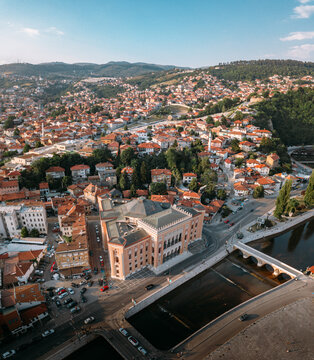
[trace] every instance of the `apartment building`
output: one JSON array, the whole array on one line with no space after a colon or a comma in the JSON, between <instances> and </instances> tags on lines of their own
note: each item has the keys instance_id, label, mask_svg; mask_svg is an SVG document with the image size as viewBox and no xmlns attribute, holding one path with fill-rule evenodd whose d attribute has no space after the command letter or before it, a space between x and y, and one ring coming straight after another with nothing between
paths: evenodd
<instances>
[{"instance_id":1,"label":"apartment building","mask_svg":"<svg viewBox=\"0 0 314 360\"><path fill-rule=\"evenodd\" d=\"M89 257L88 235L87 228L87 223L85 214L81 213L76 213L75 220L71 225L71 234L68 240L58 244L55 255L56 262L58 266L60 272L65 276L70 276L74 274L81 274L84 269L90 268Z\"/></svg>"},{"instance_id":2,"label":"apartment building","mask_svg":"<svg viewBox=\"0 0 314 360\"><path fill-rule=\"evenodd\" d=\"M171 180L172 172L168 169L152 169L151 172L151 179L153 183L159 182L163 182L164 183L169 187L171 186Z\"/></svg>"},{"instance_id":3,"label":"apartment building","mask_svg":"<svg viewBox=\"0 0 314 360\"><path fill-rule=\"evenodd\" d=\"M116 206L108 199L101 200L101 225L104 242L104 247L108 250L109 254L111 269L111 276L120 279L125 279L133 273L147 267L156 272L160 270L161 266L174 257L178 257L177 261L184 258L184 255L187 251L189 243L201 238L204 216L204 212L181 206L172 206L168 203L164 203L156 202L142 198L139 198L122 205Z\"/></svg>"},{"instance_id":4,"label":"apartment building","mask_svg":"<svg viewBox=\"0 0 314 360\"><path fill-rule=\"evenodd\" d=\"M40 205L34 206L29 206L22 204L23 205L0 206L0 238L10 238L19 236L22 228L25 227L30 231L33 229L37 229L41 234L46 234L48 226L47 225L46 211L44 207Z\"/></svg>"}]
</instances>

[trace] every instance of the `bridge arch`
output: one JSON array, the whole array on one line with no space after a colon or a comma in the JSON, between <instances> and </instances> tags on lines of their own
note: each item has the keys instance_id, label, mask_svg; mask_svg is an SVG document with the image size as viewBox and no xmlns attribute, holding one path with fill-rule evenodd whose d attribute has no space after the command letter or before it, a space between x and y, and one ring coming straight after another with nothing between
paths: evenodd
<instances>
[{"instance_id":1,"label":"bridge arch","mask_svg":"<svg viewBox=\"0 0 314 360\"><path fill-rule=\"evenodd\" d=\"M271 265L267 263L266 263L261 267L264 269L273 274L275 271L274 267Z\"/></svg>"}]
</instances>

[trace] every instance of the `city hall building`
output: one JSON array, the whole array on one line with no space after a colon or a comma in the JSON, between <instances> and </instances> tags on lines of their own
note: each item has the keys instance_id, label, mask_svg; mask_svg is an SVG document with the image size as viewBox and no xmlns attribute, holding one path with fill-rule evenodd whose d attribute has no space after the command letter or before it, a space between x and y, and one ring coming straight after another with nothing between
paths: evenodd
<instances>
[{"instance_id":1,"label":"city hall building","mask_svg":"<svg viewBox=\"0 0 314 360\"><path fill-rule=\"evenodd\" d=\"M124 279L133 273L147 267L157 273L159 271L164 268L164 264L175 257L178 262L186 257L188 248L188 244L201 238L204 216L204 212L200 212L193 209L180 206L175 206L165 203L156 202L142 198L135 199L122 205L114 206L111 200L106 198L99 201L101 226L104 244L104 248L108 250L109 254L111 269L111 276L120 279Z\"/></svg>"}]
</instances>

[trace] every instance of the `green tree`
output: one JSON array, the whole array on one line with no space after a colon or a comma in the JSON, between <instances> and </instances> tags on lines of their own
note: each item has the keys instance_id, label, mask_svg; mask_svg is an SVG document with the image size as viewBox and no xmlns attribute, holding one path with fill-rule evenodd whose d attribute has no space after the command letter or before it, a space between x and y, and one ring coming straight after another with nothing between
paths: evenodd
<instances>
[{"instance_id":1,"label":"green tree","mask_svg":"<svg viewBox=\"0 0 314 360\"><path fill-rule=\"evenodd\" d=\"M34 228L30 231L29 236L32 237L36 237L34 238L39 237L39 231L35 228Z\"/></svg>"},{"instance_id":2,"label":"green tree","mask_svg":"<svg viewBox=\"0 0 314 360\"><path fill-rule=\"evenodd\" d=\"M129 180L128 176L125 171L122 175L121 173L119 184L120 188L122 191L127 190L130 188Z\"/></svg>"},{"instance_id":3,"label":"green tree","mask_svg":"<svg viewBox=\"0 0 314 360\"><path fill-rule=\"evenodd\" d=\"M151 194L156 195L162 195L167 194L167 187L165 183L161 183L155 182L157 183L151 183L150 186L150 190Z\"/></svg>"},{"instance_id":4,"label":"green tree","mask_svg":"<svg viewBox=\"0 0 314 360\"><path fill-rule=\"evenodd\" d=\"M190 191L196 192L197 193L199 189L199 185L196 178L193 178L188 187Z\"/></svg>"},{"instance_id":5,"label":"green tree","mask_svg":"<svg viewBox=\"0 0 314 360\"><path fill-rule=\"evenodd\" d=\"M66 190L68 187L69 186L72 184L72 177L70 176L64 176L62 179L61 185L64 190Z\"/></svg>"},{"instance_id":6,"label":"green tree","mask_svg":"<svg viewBox=\"0 0 314 360\"><path fill-rule=\"evenodd\" d=\"M130 188L130 197L132 197L132 198L137 196L136 191L136 189L133 183Z\"/></svg>"},{"instance_id":7,"label":"green tree","mask_svg":"<svg viewBox=\"0 0 314 360\"><path fill-rule=\"evenodd\" d=\"M235 166L239 168L241 167L244 161L244 159L242 158L237 158L235 161Z\"/></svg>"},{"instance_id":8,"label":"green tree","mask_svg":"<svg viewBox=\"0 0 314 360\"><path fill-rule=\"evenodd\" d=\"M307 207L311 207L314 206L314 171L312 171L312 173L309 179L309 181L304 197L304 201Z\"/></svg>"},{"instance_id":9,"label":"green tree","mask_svg":"<svg viewBox=\"0 0 314 360\"><path fill-rule=\"evenodd\" d=\"M140 179L142 184L146 184L147 182L147 169L145 161L142 161L140 171Z\"/></svg>"},{"instance_id":10,"label":"green tree","mask_svg":"<svg viewBox=\"0 0 314 360\"><path fill-rule=\"evenodd\" d=\"M220 189L218 190L217 191L217 198L221 200L225 200L227 198L227 194L225 190L224 189Z\"/></svg>"},{"instance_id":11,"label":"green tree","mask_svg":"<svg viewBox=\"0 0 314 360\"><path fill-rule=\"evenodd\" d=\"M264 187L260 185L261 186L258 186L254 189L253 194L253 198L256 198L254 199L264 197Z\"/></svg>"},{"instance_id":12,"label":"green tree","mask_svg":"<svg viewBox=\"0 0 314 360\"><path fill-rule=\"evenodd\" d=\"M237 120L243 120L244 116L242 112L240 111L236 111L234 118L235 122Z\"/></svg>"},{"instance_id":13,"label":"green tree","mask_svg":"<svg viewBox=\"0 0 314 360\"><path fill-rule=\"evenodd\" d=\"M286 212L290 214L294 214L296 211L299 205L300 205L298 200L294 198L291 198L288 203L287 206Z\"/></svg>"},{"instance_id":14,"label":"green tree","mask_svg":"<svg viewBox=\"0 0 314 360\"><path fill-rule=\"evenodd\" d=\"M20 130L17 128L15 128L13 135L18 137L19 135L20 137Z\"/></svg>"},{"instance_id":15,"label":"green tree","mask_svg":"<svg viewBox=\"0 0 314 360\"><path fill-rule=\"evenodd\" d=\"M239 141L238 139L232 139L231 141L231 145L232 151L236 153L240 152Z\"/></svg>"},{"instance_id":16,"label":"green tree","mask_svg":"<svg viewBox=\"0 0 314 360\"><path fill-rule=\"evenodd\" d=\"M3 128L6 129L13 128L14 126L14 122L15 116L11 115L10 114L6 120L5 120Z\"/></svg>"},{"instance_id":17,"label":"green tree","mask_svg":"<svg viewBox=\"0 0 314 360\"><path fill-rule=\"evenodd\" d=\"M218 179L218 177L215 171L211 169L206 169L204 173L201 176L201 184L203 185L207 185L211 183L216 183Z\"/></svg>"},{"instance_id":18,"label":"green tree","mask_svg":"<svg viewBox=\"0 0 314 360\"><path fill-rule=\"evenodd\" d=\"M40 141L36 141L35 146L35 148L39 148L44 146Z\"/></svg>"},{"instance_id":19,"label":"green tree","mask_svg":"<svg viewBox=\"0 0 314 360\"><path fill-rule=\"evenodd\" d=\"M29 233L27 228L26 227L22 227L21 232L21 237L26 238L24 237L28 237Z\"/></svg>"},{"instance_id":20,"label":"green tree","mask_svg":"<svg viewBox=\"0 0 314 360\"><path fill-rule=\"evenodd\" d=\"M132 177L131 182L133 187L136 189L138 189L140 185L140 182L138 174L135 168L132 175Z\"/></svg>"},{"instance_id":21,"label":"green tree","mask_svg":"<svg viewBox=\"0 0 314 360\"><path fill-rule=\"evenodd\" d=\"M126 125L124 125L124 129L123 127L124 131L126 131L128 130L128 126Z\"/></svg>"},{"instance_id":22,"label":"green tree","mask_svg":"<svg viewBox=\"0 0 314 360\"><path fill-rule=\"evenodd\" d=\"M281 219L282 215L286 212L288 203L290 198L290 194L291 190L292 182L291 180L287 180L284 185L280 191L276 200L276 207L273 215L279 219Z\"/></svg>"},{"instance_id":23,"label":"green tree","mask_svg":"<svg viewBox=\"0 0 314 360\"><path fill-rule=\"evenodd\" d=\"M133 148L130 147L121 152L121 161L125 166L130 165L132 160L135 156Z\"/></svg>"}]
</instances>

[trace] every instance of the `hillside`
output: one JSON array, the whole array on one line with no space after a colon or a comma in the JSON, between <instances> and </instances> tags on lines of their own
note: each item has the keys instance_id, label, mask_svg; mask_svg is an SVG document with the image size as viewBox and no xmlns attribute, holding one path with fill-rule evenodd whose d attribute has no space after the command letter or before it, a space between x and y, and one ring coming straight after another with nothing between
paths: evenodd
<instances>
[{"instance_id":1,"label":"hillside","mask_svg":"<svg viewBox=\"0 0 314 360\"><path fill-rule=\"evenodd\" d=\"M141 75L153 72L158 72L176 68L175 66L167 65L161 65L141 63L115 62L109 62L105 64L97 65L99 64L86 63L68 64L60 62L53 62L51 63L44 63L36 65L25 63L17 63L2 65L0 65L0 74L7 73L24 76L60 77L78 77L95 76L118 77L128 77Z\"/></svg>"},{"instance_id":2,"label":"hillside","mask_svg":"<svg viewBox=\"0 0 314 360\"><path fill-rule=\"evenodd\" d=\"M307 75L314 76L314 62L306 62L291 60L253 60L251 61L238 61L225 64L222 64L202 70L207 72L220 79L236 81L252 81L256 79L265 79L276 74L283 76L292 76L301 77Z\"/></svg>"},{"instance_id":3,"label":"hillside","mask_svg":"<svg viewBox=\"0 0 314 360\"><path fill-rule=\"evenodd\" d=\"M314 89L306 88L300 88L296 91L290 91L286 94L277 93L270 99L268 99L255 106L258 112L256 118L256 124L262 127L269 128L269 119L270 119L276 132L285 145L310 145L314 143Z\"/></svg>"}]
</instances>

